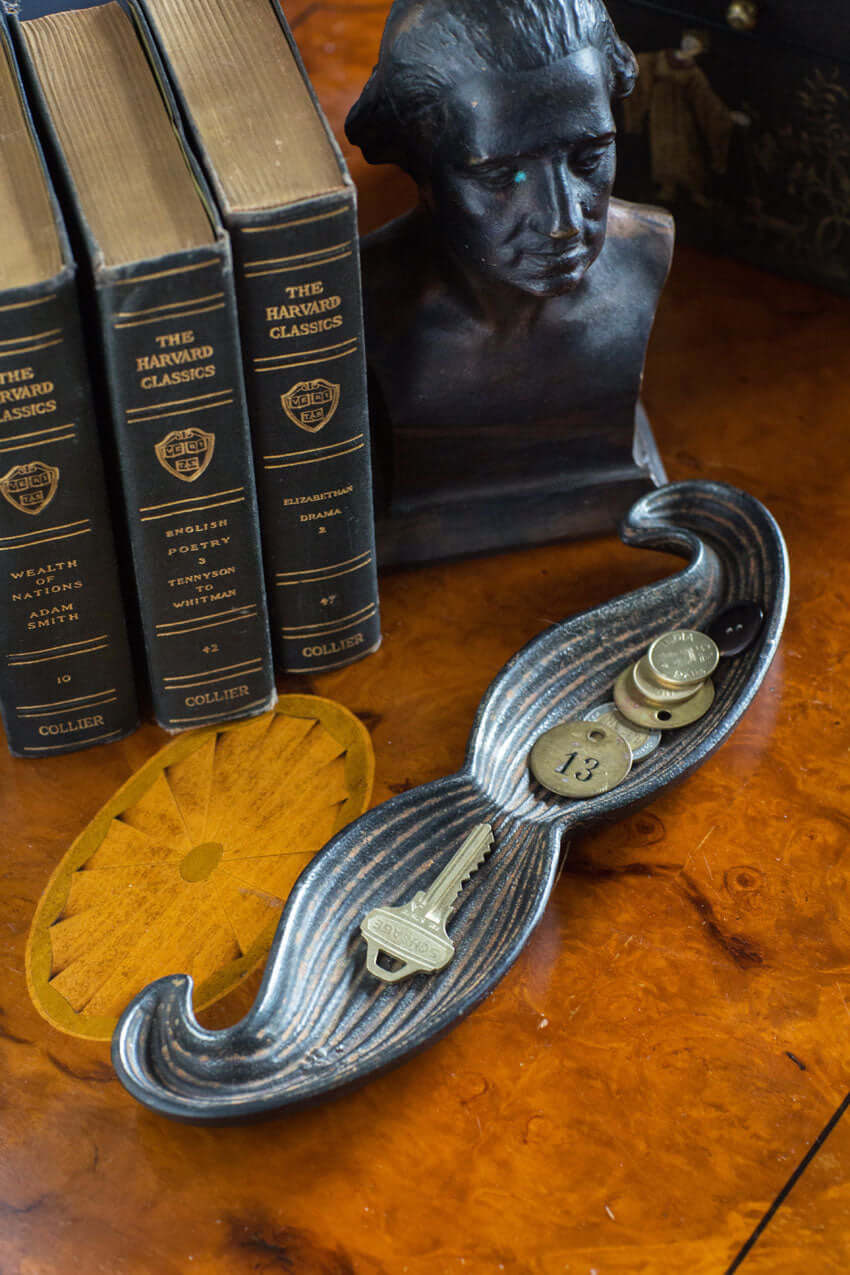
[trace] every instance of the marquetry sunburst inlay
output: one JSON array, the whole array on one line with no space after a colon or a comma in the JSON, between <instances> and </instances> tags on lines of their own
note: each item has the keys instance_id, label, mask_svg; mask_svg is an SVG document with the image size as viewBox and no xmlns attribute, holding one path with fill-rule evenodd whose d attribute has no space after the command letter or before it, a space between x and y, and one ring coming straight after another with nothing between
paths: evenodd
<instances>
[{"instance_id":1,"label":"marquetry sunburst inlay","mask_svg":"<svg viewBox=\"0 0 850 1275\"><path fill-rule=\"evenodd\" d=\"M284 696L275 712L245 722L192 733L168 744L139 770L96 816L67 852L42 897L31 931L26 960L30 993L39 1011L56 1026L73 1034L107 1040L123 1008L150 980L180 971L193 975L197 1010L228 992L258 964L268 949L283 905L297 876L326 841L368 805L375 765L368 733L357 718L331 701L305 696Z\"/></svg>"}]
</instances>

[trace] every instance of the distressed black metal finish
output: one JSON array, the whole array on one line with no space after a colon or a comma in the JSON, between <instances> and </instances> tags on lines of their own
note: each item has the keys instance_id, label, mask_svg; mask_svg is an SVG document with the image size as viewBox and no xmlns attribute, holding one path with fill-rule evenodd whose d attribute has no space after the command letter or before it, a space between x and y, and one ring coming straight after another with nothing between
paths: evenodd
<instances>
[{"instance_id":1,"label":"distressed black metal finish","mask_svg":"<svg viewBox=\"0 0 850 1275\"><path fill-rule=\"evenodd\" d=\"M694 482L670 485L644 496L632 509L622 529L626 542L690 559L682 572L547 629L505 665L482 701L461 772L392 799L349 826L321 851L299 879L287 904L271 951L262 987L250 1014L232 1029L214 1033L200 1028L191 1011L191 979L180 975L151 984L126 1010L113 1037L113 1061L124 1086L151 1109L180 1119L202 1122L242 1119L315 1100L362 1081L439 1037L481 1001L515 961L538 921L554 884L564 835L642 803L698 766L730 733L760 686L778 645L787 606L787 557L781 531L755 498L727 486ZM610 698L614 677L666 629L703 627L739 599L757 603L766 617L754 643L738 657L722 661L716 675L717 698L705 718L665 736L654 753L639 763L620 788L582 803L562 800L536 785L528 769L529 749L545 730ZM435 877L476 822L492 823L495 847L462 895L449 927L457 955L443 970L388 987L367 973L359 922L372 907L401 901Z\"/></svg>"}]
</instances>

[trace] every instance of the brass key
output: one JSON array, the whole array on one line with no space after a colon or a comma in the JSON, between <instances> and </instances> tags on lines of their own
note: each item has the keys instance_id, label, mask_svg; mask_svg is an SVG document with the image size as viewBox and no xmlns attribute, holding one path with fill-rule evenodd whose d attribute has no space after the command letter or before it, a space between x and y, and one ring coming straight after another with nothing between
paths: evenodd
<instances>
[{"instance_id":1,"label":"brass key","mask_svg":"<svg viewBox=\"0 0 850 1275\"><path fill-rule=\"evenodd\" d=\"M455 949L446 932L446 923L465 880L474 873L489 853L494 840L491 825L485 823L477 825L430 887L417 893L404 905L379 907L366 915L361 924L361 932L367 944L367 967L372 974L389 984L417 972L434 972L445 966L453 957ZM403 963L399 969L388 969L377 962L381 953Z\"/></svg>"}]
</instances>

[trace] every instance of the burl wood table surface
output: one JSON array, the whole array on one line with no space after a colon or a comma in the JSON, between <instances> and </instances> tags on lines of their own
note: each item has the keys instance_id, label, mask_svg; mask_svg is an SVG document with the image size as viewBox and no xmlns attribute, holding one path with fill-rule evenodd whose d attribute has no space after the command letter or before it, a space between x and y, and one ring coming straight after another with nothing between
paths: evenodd
<instances>
[{"instance_id":1,"label":"burl wood table surface","mask_svg":"<svg viewBox=\"0 0 850 1275\"><path fill-rule=\"evenodd\" d=\"M186 1275L289 1271L297 1275L679 1275L845 1273L850 1265L850 1098L850 714L848 708L850 593L844 569L850 517L846 422L850 406L850 304L843 299L718 260L682 252L664 300L651 350L645 398L671 478L715 478L746 488L768 505L786 532L792 562L792 604L781 654L739 731L695 776L634 817L573 845L543 923L513 970L489 1000L443 1042L345 1098L264 1124L215 1130L175 1125L135 1105L113 1077L106 1044L76 1039L47 1025L27 998L24 943L38 899L63 852L114 790L166 741L150 724L121 744L54 760L16 761L1 753L0 980L0 1272L4 1275ZM479 697L506 659L547 624L676 570L678 562L604 540L386 574L382 582L385 645L378 654L337 674L281 687L336 698L368 724L378 758L374 802L458 769ZM337 130L374 60L387 3L291 3L287 9L326 109ZM412 190L398 174L368 169L352 156L366 230L407 206ZM234 1000L204 1016L211 1025L241 1010Z\"/></svg>"}]
</instances>

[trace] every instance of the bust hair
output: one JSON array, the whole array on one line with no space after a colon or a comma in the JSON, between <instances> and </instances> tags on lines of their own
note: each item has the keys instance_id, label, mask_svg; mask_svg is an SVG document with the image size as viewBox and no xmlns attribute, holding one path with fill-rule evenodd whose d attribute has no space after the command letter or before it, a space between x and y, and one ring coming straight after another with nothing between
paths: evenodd
<instances>
[{"instance_id":1,"label":"bust hair","mask_svg":"<svg viewBox=\"0 0 850 1275\"><path fill-rule=\"evenodd\" d=\"M371 164L395 163L415 177L431 140L439 128L441 103L448 90L483 69L507 73L540 69L586 47L597 48L607 62L611 98L625 97L633 90L638 68L632 51L618 37L602 0L395 0L385 26L377 65L346 121L346 135Z\"/></svg>"}]
</instances>

